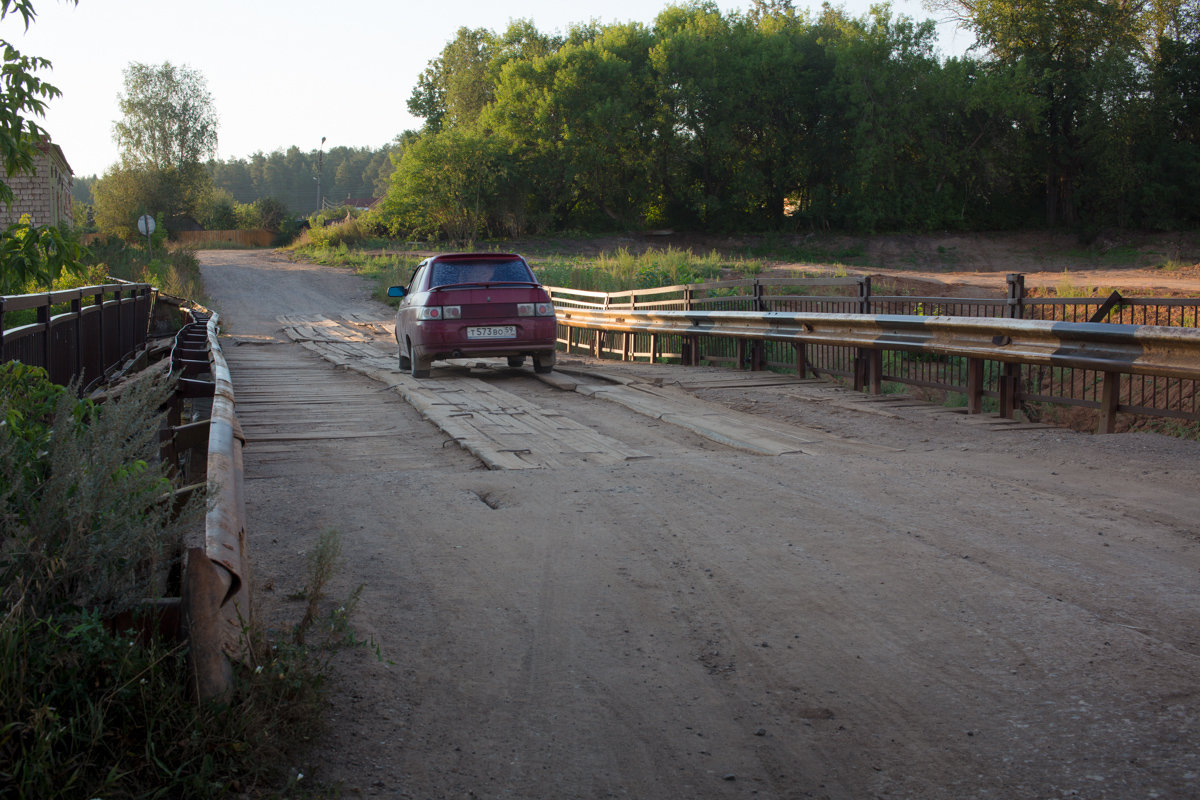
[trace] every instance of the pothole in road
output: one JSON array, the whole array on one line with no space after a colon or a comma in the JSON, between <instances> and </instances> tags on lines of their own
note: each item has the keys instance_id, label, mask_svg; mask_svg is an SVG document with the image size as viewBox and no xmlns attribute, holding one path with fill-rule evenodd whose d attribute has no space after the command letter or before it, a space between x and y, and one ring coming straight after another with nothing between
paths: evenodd
<instances>
[{"instance_id":1,"label":"pothole in road","mask_svg":"<svg viewBox=\"0 0 1200 800\"><path fill-rule=\"evenodd\" d=\"M490 508L494 510L498 509L502 507L502 498L494 492L488 491L473 491L472 493L482 502Z\"/></svg>"}]
</instances>

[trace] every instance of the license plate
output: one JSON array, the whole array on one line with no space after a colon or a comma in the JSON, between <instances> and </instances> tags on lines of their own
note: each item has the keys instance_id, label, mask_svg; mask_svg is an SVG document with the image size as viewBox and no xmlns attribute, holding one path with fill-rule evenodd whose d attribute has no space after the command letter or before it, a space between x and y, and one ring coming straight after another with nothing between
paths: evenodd
<instances>
[{"instance_id":1,"label":"license plate","mask_svg":"<svg viewBox=\"0 0 1200 800\"><path fill-rule=\"evenodd\" d=\"M467 339L501 339L516 338L516 326L475 326L467 328Z\"/></svg>"}]
</instances>

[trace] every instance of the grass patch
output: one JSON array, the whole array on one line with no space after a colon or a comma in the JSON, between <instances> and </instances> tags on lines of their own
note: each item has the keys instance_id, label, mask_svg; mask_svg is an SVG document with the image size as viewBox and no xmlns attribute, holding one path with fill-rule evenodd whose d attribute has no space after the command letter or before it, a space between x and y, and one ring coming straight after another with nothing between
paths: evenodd
<instances>
[{"instance_id":1,"label":"grass patch","mask_svg":"<svg viewBox=\"0 0 1200 800\"><path fill-rule=\"evenodd\" d=\"M592 257L548 254L529 259L536 276L543 284L584 290L612 292L717 280L727 271L743 276L759 274L763 269L762 263L724 256L714 251L699 256L688 250L669 247L637 253L621 248ZM393 305L397 302L386 297L387 286L407 284L414 269L426 255L426 250L415 252L417 245L411 244L405 249L374 247L353 247L343 242L332 245L321 245L303 239L290 249L294 256L326 266L347 267L375 282L373 297ZM480 251L499 251L505 248L491 247ZM379 240L366 243L380 245Z\"/></svg>"},{"instance_id":2,"label":"grass patch","mask_svg":"<svg viewBox=\"0 0 1200 800\"><path fill-rule=\"evenodd\" d=\"M591 291L615 292L703 282L721 279L724 269L744 275L755 274L762 271L762 264L724 257L715 251L698 256L689 250L668 247L635 253L623 248L593 257L548 257L540 259L533 265L539 280L548 285Z\"/></svg>"},{"instance_id":3,"label":"grass patch","mask_svg":"<svg viewBox=\"0 0 1200 800\"><path fill-rule=\"evenodd\" d=\"M158 288L161 292L207 305L197 257L193 249L178 247L159 251L153 259L143 248L131 246L116 238L111 238L104 242L97 242L90 246L84 260L90 269L123 280L148 283Z\"/></svg>"}]
</instances>

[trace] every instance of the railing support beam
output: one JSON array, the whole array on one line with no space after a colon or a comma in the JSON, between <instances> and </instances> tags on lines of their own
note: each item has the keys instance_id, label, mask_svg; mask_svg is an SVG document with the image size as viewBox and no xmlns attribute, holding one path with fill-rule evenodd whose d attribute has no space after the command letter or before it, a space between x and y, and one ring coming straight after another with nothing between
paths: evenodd
<instances>
[{"instance_id":1,"label":"railing support beam","mask_svg":"<svg viewBox=\"0 0 1200 800\"><path fill-rule=\"evenodd\" d=\"M984 378L984 359L978 358L968 358L967 363L967 408L968 414L982 414L983 406Z\"/></svg>"},{"instance_id":2,"label":"railing support beam","mask_svg":"<svg viewBox=\"0 0 1200 800\"><path fill-rule=\"evenodd\" d=\"M1116 426L1116 418L1119 406L1121 375L1115 372L1104 372L1103 379L1097 433L1102 434L1114 433Z\"/></svg>"}]
</instances>

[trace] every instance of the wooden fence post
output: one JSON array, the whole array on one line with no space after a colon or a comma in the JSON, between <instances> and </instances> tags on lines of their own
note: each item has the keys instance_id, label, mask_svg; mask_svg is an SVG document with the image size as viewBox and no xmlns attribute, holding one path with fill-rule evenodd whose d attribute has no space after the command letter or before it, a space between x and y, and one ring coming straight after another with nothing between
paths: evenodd
<instances>
[{"instance_id":1,"label":"wooden fence post","mask_svg":"<svg viewBox=\"0 0 1200 800\"><path fill-rule=\"evenodd\" d=\"M81 294L71 301L70 309L74 317L73 321L74 339L74 353L73 376L81 376L83 363L82 349L83 345L82 330L82 303Z\"/></svg>"},{"instance_id":2,"label":"wooden fence post","mask_svg":"<svg viewBox=\"0 0 1200 800\"><path fill-rule=\"evenodd\" d=\"M1103 375L1102 389L1097 434L1108 434L1115 433L1116 417L1119 406L1121 373L1105 371Z\"/></svg>"},{"instance_id":3,"label":"wooden fence post","mask_svg":"<svg viewBox=\"0 0 1200 800\"><path fill-rule=\"evenodd\" d=\"M793 347L795 352L795 370L798 378L804 379L808 370L807 355L807 346L805 342L802 341L793 343Z\"/></svg>"},{"instance_id":4,"label":"wooden fence post","mask_svg":"<svg viewBox=\"0 0 1200 800\"><path fill-rule=\"evenodd\" d=\"M1024 278L1024 274L1014 273L1006 275L1006 282L1008 287L1006 313L1006 318L1019 319L1024 319L1024 300L1026 296Z\"/></svg>"},{"instance_id":5,"label":"wooden fence post","mask_svg":"<svg viewBox=\"0 0 1200 800\"><path fill-rule=\"evenodd\" d=\"M90 377L93 379L102 378L107 374L107 364L105 358L105 343L104 300L104 294L101 290L93 295L93 303L96 307L97 323L97 331L96 342L93 346L99 354L96 361L99 367L99 375Z\"/></svg>"},{"instance_id":6,"label":"wooden fence post","mask_svg":"<svg viewBox=\"0 0 1200 800\"><path fill-rule=\"evenodd\" d=\"M1015 411L1020 370L1019 364L1003 363L999 383L999 401L1000 405L999 416L1009 419L1013 419Z\"/></svg>"},{"instance_id":7,"label":"wooden fence post","mask_svg":"<svg viewBox=\"0 0 1200 800\"><path fill-rule=\"evenodd\" d=\"M982 412L984 365L984 360L980 358L968 358L967 365L967 408L968 414L978 414Z\"/></svg>"}]
</instances>

